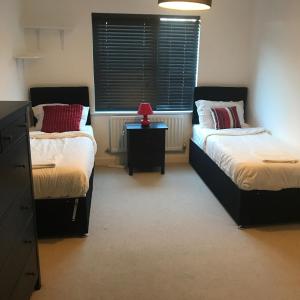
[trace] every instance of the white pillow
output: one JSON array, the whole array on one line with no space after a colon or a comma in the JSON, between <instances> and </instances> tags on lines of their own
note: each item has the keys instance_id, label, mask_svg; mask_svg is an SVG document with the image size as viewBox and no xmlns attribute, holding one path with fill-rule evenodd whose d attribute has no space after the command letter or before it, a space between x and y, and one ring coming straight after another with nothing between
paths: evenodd
<instances>
[{"instance_id":1,"label":"white pillow","mask_svg":"<svg viewBox=\"0 0 300 300\"><path fill-rule=\"evenodd\" d=\"M46 106L55 106L59 105L66 106L69 104L56 103L52 103L54 104L43 104L32 107L33 112L34 116L37 120L37 122L34 128L35 128L36 131L40 131L42 128L43 121L44 115L44 111L43 107ZM83 106L83 108L80 123L80 130L82 130L86 124L89 112L89 107L87 107Z\"/></svg>"},{"instance_id":2,"label":"white pillow","mask_svg":"<svg viewBox=\"0 0 300 300\"><path fill-rule=\"evenodd\" d=\"M88 117L89 111L89 107L87 107L83 106L82 114L80 122L80 130L83 130L86 125Z\"/></svg>"},{"instance_id":3,"label":"white pillow","mask_svg":"<svg viewBox=\"0 0 300 300\"><path fill-rule=\"evenodd\" d=\"M237 107L237 111L241 125L242 126L243 126L245 122L244 117L244 101L229 101L231 102L219 101L199 100L195 102L199 119L199 124L201 128L214 128L214 123L213 118L211 114L211 108L222 107L228 107L235 106Z\"/></svg>"}]
</instances>

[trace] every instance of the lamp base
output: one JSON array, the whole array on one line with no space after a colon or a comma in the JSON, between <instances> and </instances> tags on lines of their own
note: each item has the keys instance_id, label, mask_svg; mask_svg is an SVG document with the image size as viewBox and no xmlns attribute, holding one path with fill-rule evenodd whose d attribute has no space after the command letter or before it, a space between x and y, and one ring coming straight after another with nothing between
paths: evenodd
<instances>
[{"instance_id":1,"label":"lamp base","mask_svg":"<svg viewBox=\"0 0 300 300\"><path fill-rule=\"evenodd\" d=\"M141 125L144 127L148 127L150 125L150 121L147 116L148 115L144 115L143 119L141 119Z\"/></svg>"}]
</instances>

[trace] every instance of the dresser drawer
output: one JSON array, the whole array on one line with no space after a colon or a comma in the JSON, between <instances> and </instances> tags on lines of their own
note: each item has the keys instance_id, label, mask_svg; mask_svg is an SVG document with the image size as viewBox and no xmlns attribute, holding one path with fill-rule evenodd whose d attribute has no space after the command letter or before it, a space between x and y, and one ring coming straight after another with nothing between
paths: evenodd
<instances>
[{"instance_id":1,"label":"dresser drawer","mask_svg":"<svg viewBox=\"0 0 300 300\"><path fill-rule=\"evenodd\" d=\"M32 251L35 246L35 240L33 221L32 217L28 222L23 233L16 237L16 243L10 255L2 267L0 274L0 291L1 299L9 299L12 292L28 260Z\"/></svg>"},{"instance_id":2,"label":"dresser drawer","mask_svg":"<svg viewBox=\"0 0 300 300\"><path fill-rule=\"evenodd\" d=\"M8 210L4 217L0 221L0 269L5 262L11 251L13 249L16 242L16 238L23 229L29 219L32 217L33 213L32 202L32 198L30 189L28 189L22 196L18 198Z\"/></svg>"},{"instance_id":3,"label":"dresser drawer","mask_svg":"<svg viewBox=\"0 0 300 300\"><path fill-rule=\"evenodd\" d=\"M11 296L10 300L25 300L29 299L33 291L38 278L38 270L37 259L37 255L35 247L34 247L29 259L25 267Z\"/></svg>"},{"instance_id":4,"label":"dresser drawer","mask_svg":"<svg viewBox=\"0 0 300 300\"><path fill-rule=\"evenodd\" d=\"M9 147L15 143L22 137L26 135L27 131L26 115L26 111L24 109L24 112L16 116L14 120L4 128L1 130L0 135L1 144L0 151L2 152L7 151Z\"/></svg>"},{"instance_id":5,"label":"dresser drawer","mask_svg":"<svg viewBox=\"0 0 300 300\"><path fill-rule=\"evenodd\" d=\"M22 195L25 191L30 185L30 176L31 176L28 156L27 149L28 142L27 137L23 137L18 143L13 146L10 152L0 156L0 166L1 164L0 173L0 189L1 193L0 198L0 219L5 214L8 208L11 204L15 197Z\"/></svg>"}]
</instances>

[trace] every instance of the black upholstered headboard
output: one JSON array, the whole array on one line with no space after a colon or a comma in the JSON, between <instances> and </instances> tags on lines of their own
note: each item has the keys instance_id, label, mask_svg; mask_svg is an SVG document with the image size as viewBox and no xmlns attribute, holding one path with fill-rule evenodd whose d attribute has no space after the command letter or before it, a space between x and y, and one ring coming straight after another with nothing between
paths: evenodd
<instances>
[{"instance_id":1,"label":"black upholstered headboard","mask_svg":"<svg viewBox=\"0 0 300 300\"><path fill-rule=\"evenodd\" d=\"M90 106L89 101L89 92L88 87L84 86L80 87L38 87L30 88L30 99L32 103L32 107L40 104L51 103L77 104L80 104L84 106ZM87 121L87 125L91 124L90 112Z\"/></svg>"},{"instance_id":2,"label":"black upholstered headboard","mask_svg":"<svg viewBox=\"0 0 300 300\"><path fill-rule=\"evenodd\" d=\"M195 101L199 100L222 101L239 101L243 100L244 102L244 108L246 108L248 92L248 88L244 87L229 87L207 86L203 86L201 87L196 87L194 91L194 95L193 114L192 123L195 124L199 124L197 109L195 103Z\"/></svg>"}]
</instances>

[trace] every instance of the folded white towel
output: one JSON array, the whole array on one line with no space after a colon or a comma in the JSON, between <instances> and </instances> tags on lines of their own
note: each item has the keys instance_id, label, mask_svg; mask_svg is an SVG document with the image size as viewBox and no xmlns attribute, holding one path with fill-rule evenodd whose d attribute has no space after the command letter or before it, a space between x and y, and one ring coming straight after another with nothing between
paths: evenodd
<instances>
[{"instance_id":1,"label":"folded white towel","mask_svg":"<svg viewBox=\"0 0 300 300\"><path fill-rule=\"evenodd\" d=\"M278 146L279 147L274 150L272 148L269 153L264 152L259 152L259 156L262 162L265 163L280 163L295 164L299 162L298 157L294 155L295 154L289 152L284 149L282 149Z\"/></svg>"},{"instance_id":2,"label":"folded white towel","mask_svg":"<svg viewBox=\"0 0 300 300\"><path fill-rule=\"evenodd\" d=\"M51 168L55 168L56 164L54 163L46 163L44 164L34 164L32 165L32 169L36 169Z\"/></svg>"},{"instance_id":3,"label":"folded white towel","mask_svg":"<svg viewBox=\"0 0 300 300\"><path fill-rule=\"evenodd\" d=\"M298 160L294 159L264 159L263 162L266 163L289 163L293 164L298 163Z\"/></svg>"}]
</instances>

